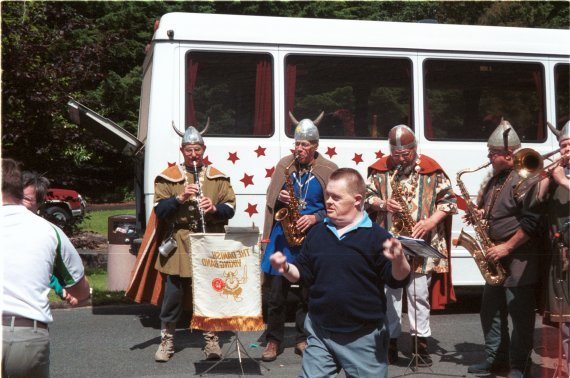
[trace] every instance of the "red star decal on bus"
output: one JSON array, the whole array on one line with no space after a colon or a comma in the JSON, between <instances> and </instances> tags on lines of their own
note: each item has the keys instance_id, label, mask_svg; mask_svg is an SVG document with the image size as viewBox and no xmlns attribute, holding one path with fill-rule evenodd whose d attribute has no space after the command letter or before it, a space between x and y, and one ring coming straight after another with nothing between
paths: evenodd
<instances>
[{"instance_id":1,"label":"red star decal on bus","mask_svg":"<svg viewBox=\"0 0 570 378\"><path fill-rule=\"evenodd\" d=\"M176 165L176 162L171 162L173 163L167 162L168 166L168 167L172 167L172 166Z\"/></svg>"},{"instance_id":2,"label":"red star decal on bus","mask_svg":"<svg viewBox=\"0 0 570 378\"><path fill-rule=\"evenodd\" d=\"M275 167L274 166L268 169L266 167L265 171L266 169L266 174L265 178L271 178L275 170Z\"/></svg>"},{"instance_id":3,"label":"red star decal on bus","mask_svg":"<svg viewBox=\"0 0 570 378\"><path fill-rule=\"evenodd\" d=\"M379 149L376 153L375 151L376 158L378 159L382 158L385 154L380 150Z\"/></svg>"},{"instance_id":4,"label":"red star decal on bus","mask_svg":"<svg viewBox=\"0 0 570 378\"><path fill-rule=\"evenodd\" d=\"M353 159L350 160L353 160L357 165L362 162L363 162L362 155L364 154L359 154L355 153Z\"/></svg>"},{"instance_id":5,"label":"red star decal on bus","mask_svg":"<svg viewBox=\"0 0 570 378\"><path fill-rule=\"evenodd\" d=\"M209 160L208 157L209 156L205 156L202 160L203 160L203 164L206 166L208 166L212 164Z\"/></svg>"},{"instance_id":6,"label":"red star decal on bus","mask_svg":"<svg viewBox=\"0 0 570 378\"><path fill-rule=\"evenodd\" d=\"M234 165L235 163L235 161L240 160L238 156L237 157L237 152L229 152L229 156L227 160L231 161Z\"/></svg>"},{"instance_id":7,"label":"red star decal on bus","mask_svg":"<svg viewBox=\"0 0 570 378\"><path fill-rule=\"evenodd\" d=\"M247 187L249 185L253 185L253 180L254 175L247 175L247 173L244 173L244 177L239 181L243 182L245 187Z\"/></svg>"},{"instance_id":8,"label":"red star decal on bus","mask_svg":"<svg viewBox=\"0 0 570 378\"><path fill-rule=\"evenodd\" d=\"M336 147L327 147L327 152L324 154L328 155L331 160L333 156L337 155L336 151Z\"/></svg>"},{"instance_id":9,"label":"red star decal on bus","mask_svg":"<svg viewBox=\"0 0 570 378\"><path fill-rule=\"evenodd\" d=\"M258 213L257 208L257 204L254 204L248 203L248 207L243 211L249 214L249 215L251 219L252 215Z\"/></svg>"},{"instance_id":10,"label":"red star decal on bus","mask_svg":"<svg viewBox=\"0 0 570 378\"><path fill-rule=\"evenodd\" d=\"M259 147L255 150L254 151L257 155L257 157L264 156L266 156L265 153L266 148L262 148L261 146L257 146Z\"/></svg>"}]
</instances>

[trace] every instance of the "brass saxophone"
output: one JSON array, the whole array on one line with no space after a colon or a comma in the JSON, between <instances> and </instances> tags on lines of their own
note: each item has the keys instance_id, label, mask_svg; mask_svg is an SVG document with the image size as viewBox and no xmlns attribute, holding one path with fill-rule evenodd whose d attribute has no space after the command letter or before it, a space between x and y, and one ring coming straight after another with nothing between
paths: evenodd
<instances>
[{"instance_id":1,"label":"brass saxophone","mask_svg":"<svg viewBox=\"0 0 570 378\"><path fill-rule=\"evenodd\" d=\"M296 155L292 162L285 168L285 177L286 189L289 195L290 199L289 205L277 211L274 217L275 221L281 222L287 242L290 247L300 247L306 235L296 227L296 222L301 216L299 209L299 204L295 194L294 187L289 172L290 167L296 162L297 158Z\"/></svg>"},{"instance_id":2,"label":"brass saxophone","mask_svg":"<svg viewBox=\"0 0 570 378\"><path fill-rule=\"evenodd\" d=\"M390 181L392 192L392 198L397 201L402 209L400 212L393 214L392 219L392 225L390 230L393 234L401 236L412 236L412 230L416 223L410 212L409 207L404 198L403 193L398 181L395 180L395 179L401 166L398 166L395 171Z\"/></svg>"},{"instance_id":3,"label":"brass saxophone","mask_svg":"<svg viewBox=\"0 0 570 378\"><path fill-rule=\"evenodd\" d=\"M457 184L460 189L462 196L467 204L467 208L466 212L471 222L476 234L476 238L474 238L462 229L456 243L457 246L461 246L468 250L474 259L485 281L490 285L497 286L502 284L507 277L506 269L499 262L495 263L486 259L485 254L486 250L494 246L494 244L489 237L480 215L472 202L464 184L460 178L462 174L469 172L474 172L486 167L491 163L487 163L477 168L460 170L457 174Z\"/></svg>"}]
</instances>

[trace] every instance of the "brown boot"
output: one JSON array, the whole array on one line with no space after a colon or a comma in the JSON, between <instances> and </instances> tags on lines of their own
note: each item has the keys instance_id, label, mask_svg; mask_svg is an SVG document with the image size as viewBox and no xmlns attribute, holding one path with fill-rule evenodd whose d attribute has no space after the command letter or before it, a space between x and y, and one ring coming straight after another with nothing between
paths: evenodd
<instances>
[{"instance_id":1,"label":"brown boot","mask_svg":"<svg viewBox=\"0 0 570 378\"><path fill-rule=\"evenodd\" d=\"M390 341L388 352L388 361L390 365L395 364L398 360L399 359L398 354L398 344L397 346L398 339L396 338L391 338Z\"/></svg>"},{"instance_id":2,"label":"brown boot","mask_svg":"<svg viewBox=\"0 0 570 378\"><path fill-rule=\"evenodd\" d=\"M271 340L267 343L266 349L264 351L262 355L262 361L269 362L276 360L278 354L282 353L281 352L279 347L280 347L279 343L275 341Z\"/></svg>"},{"instance_id":3,"label":"brown boot","mask_svg":"<svg viewBox=\"0 0 570 378\"><path fill-rule=\"evenodd\" d=\"M161 342L155 354L155 361L160 362L167 362L171 358L174 353L174 343L175 323L164 323L161 332Z\"/></svg>"},{"instance_id":4,"label":"brown boot","mask_svg":"<svg viewBox=\"0 0 570 378\"><path fill-rule=\"evenodd\" d=\"M204 332L204 337L206 344L203 350L206 356L206 360L220 360L222 356L221 348L220 348L218 336L213 332Z\"/></svg>"},{"instance_id":5,"label":"brown boot","mask_svg":"<svg viewBox=\"0 0 570 378\"><path fill-rule=\"evenodd\" d=\"M300 355L298 356L303 356L304 351L307 345L306 341L302 341L297 343L294 350L295 354Z\"/></svg>"}]
</instances>

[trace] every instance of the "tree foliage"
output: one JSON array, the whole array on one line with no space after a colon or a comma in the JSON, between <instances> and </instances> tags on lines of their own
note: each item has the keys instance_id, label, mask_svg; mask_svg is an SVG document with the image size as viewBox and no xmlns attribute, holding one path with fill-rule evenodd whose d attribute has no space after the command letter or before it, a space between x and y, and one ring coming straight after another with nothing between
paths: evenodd
<instances>
[{"instance_id":1,"label":"tree foliage","mask_svg":"<svg viewBox=\"0 0 570 378\"><path fill-rule=\"evenodd\" d=\"M125 188L132 187L132 162L107 145L81 130L68 120L66 103L69 95L136 134L141 80L141 68L145 47L151 38L154 22L164 13L177 11L191 12L396 21L415 22L428 18L444 23L561 28L570 27L569 7L567 1L535 2L414 2L387 1L361 2L346 1L328 2L113 2L5 2L1 2L2 32L2 155L23 161L26 168L43 172L58 185L71 185L91 198L100 199L112 193L125 193Z\"/></svg>"}]
</instances>

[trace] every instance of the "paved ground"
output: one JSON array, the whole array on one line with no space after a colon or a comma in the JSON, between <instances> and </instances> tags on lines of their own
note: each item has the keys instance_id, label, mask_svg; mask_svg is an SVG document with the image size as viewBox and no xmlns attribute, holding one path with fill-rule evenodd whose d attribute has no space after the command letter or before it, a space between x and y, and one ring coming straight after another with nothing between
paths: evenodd
<instances>
[{"instance_id":1,"label":"paved ground","mask_svg":"<svg viewBox=\"0 0 570 378\"><path fill-rule=\"evenodd\" d=\"M160 340L159 335L158 308L146 305L123 305L54 310L54 322L51 328L51 377L187 377L199 375L214 364L203 360L201 332L184 330L187 320L180 321L176 336L176 353L169 363L155 363L153 357ZM420 368L415 374L408 366L410 359L410 338L408 333L403 333L400 339L401 353L399 363L389 368L389 377L412 375L420 377L446 376L473 377L467 373L467 367L483 357L483 345L478 314L471 309L477 306L477 299L471 300L466 298L463 306L456 306L451 312L434 314L432 318L432 336L430 343L434 364L432 368ZM300 369L301 358L293 353L293 324L288 324L285 351L276 361L264 364L269 370L262 368L242 354L245 376L298 377ZM557 329L541 326L541 319L537 317L531 377L552 377L555 372L557 336ZM243 332L238 335L247 352L258 362L263 350L263 332ZM209 372L208 376L232 377L241 376L241 371L235 348L231 349L235 352ZM228 353L228 349L235 336L230 332L222 332L220 336L224 352ZM467 307L467 312L460 310Z\"/></svg>"}]
</instances>

